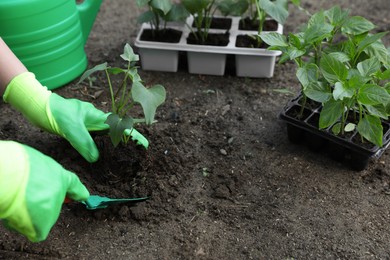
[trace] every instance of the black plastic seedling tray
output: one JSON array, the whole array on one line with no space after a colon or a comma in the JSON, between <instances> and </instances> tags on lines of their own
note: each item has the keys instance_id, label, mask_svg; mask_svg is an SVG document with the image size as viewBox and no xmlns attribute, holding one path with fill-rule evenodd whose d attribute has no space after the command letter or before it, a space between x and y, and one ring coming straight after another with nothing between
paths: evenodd
<instances>
[{"instance_id":1,"label":"black plastic seedling tray","mask_svg":"<svg viewBox=\"0 0 390 260\"><path fill-rule=\"evenodd\" d=\"M382 122L384 131L383 136L383 146L379 147L367 141L364 143L354 141L360 137L356 130L343 137L334 135L331 130L331 127L322 130L318 129L318 123L320 112L322 107L320 103L307 101L305 106L302 118L298 119L295 115L301 111L302 107L301 103L302 94L291 100L283 109L279 116L280 119L286 122L287 126L287 132L290 142L297 144L306 144L311 150L328 154L331 158L344 163L353 169L359 171L366 169L370 160L379 158L388 147L390 143L390 126L389 122Z\"/></svg>"}]
</instances>

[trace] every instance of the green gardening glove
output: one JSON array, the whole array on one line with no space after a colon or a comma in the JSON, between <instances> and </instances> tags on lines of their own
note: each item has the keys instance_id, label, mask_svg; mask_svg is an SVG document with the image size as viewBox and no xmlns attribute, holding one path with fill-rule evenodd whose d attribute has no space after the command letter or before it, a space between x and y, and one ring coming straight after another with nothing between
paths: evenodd
<instances>
[{"instance_id":1,"label":"green gardening glove","mask_svg":"<svg viewBox=\"0 0 390 260\"><path fill-rule=\"evenodd\" d=\"M11 141L0 141L0 218L5 226L24 235L32 242L38 242L46 239L52 227L58 219L62 205L66 196L76 201L86 201L89 196L89 192L74 173L68 171L51 158L30 147Z\"/></svg>"},{"instance_id":2,"label":"green gardening glove","mask_svg":"<svg viewBox=\"0 0 390 260\"><path fill-rule=\"evenodd\" d=\"M67 139L76 150L89 162L94 162L98 159L99 155L98 149L89 132L96 131L105 130L110 127L104 122L109 114L95 108L91 103L85 102L75 99L65 99L42 86L35 78L34 73L26 72L15 77L8 85L3 96L4 101L9 103L26 117L33 124L47 131L61 136ZM147 148L149 143L141 134L134 129L129 133L135 141Z\"/></svg>"}]
</instances>

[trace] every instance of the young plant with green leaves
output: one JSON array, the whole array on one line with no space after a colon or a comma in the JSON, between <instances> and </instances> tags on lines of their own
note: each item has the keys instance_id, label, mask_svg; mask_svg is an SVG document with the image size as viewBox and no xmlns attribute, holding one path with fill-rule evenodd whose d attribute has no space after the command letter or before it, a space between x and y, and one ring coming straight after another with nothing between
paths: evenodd
<instances>
[{"instance_id":1,"label":"young plant with green leaves","mask_svg":"<svg viewBox=\"0 0 390 260\"><path fill-rule=\"evenodd\" d=\"M109 125L109 135L114 146L117 146L122 140L125 144L131 139L131 132L136 124L143 123L149 125L155 122L154 119L157 107L165 101L166 93L165 88L161 85L157 84L149 88L145 87L135 64L140 58L136 55L130 45L126 44L124 48L124 53L119 56L128 63L125 68L107 66L107 62L97 65L84 73L81 77L79 83L86 79L92 74L100 71L104 71L110 92L111 100L111 112L105 123ZM134 118L128 114L137 104L142 106L144 118ZM122 76L119 86L113 87L113 75Z\"/></svg>"},{"instance_id":2,"label":"young plant with green leaves","mask_svg":"<svg viewBox=\"0 0 390 260\"><path fill-rule=\"evenodd\" d=\"M153 34L158 34L165 31L167 27L167 22L184 22L189 15L188 11L184 8L182 4L178 3L172 3L171 0L136 0L137 6L141 8L147 6L148 10L142 13L137 19L138 23L150 23Z\"/></svg>"},{"instance_id":3,"label":"young plant with green leaves","mask_svg":"<svg viewBox=\"0 0 390 260\"><path fill-rule=\"evenodd\" d=\"M289 14L288 9L288 0L223 0L218 3L218 8L223 15L233 15L242 17L241 21L245 27L245 23L249 23L250 28L256 27L259 35L264 29L264 27L267 18L271 18L280 24L284 24L287 19ZM262 43L261 38L256 35L247 35L253 39L252 41L255 43L253 47L260 47ZM299 1L295 0L292 3L299 5Z\"/></svg>"},{"instance_id":4,"label":"young plant with green leaves","mask_svg":"<svg viewBox=\"0 0 390 260\"><path fill-rule=\"evenodd\" d=\"M243 17L248 11L250 4L249 6L250 1L248 0L222 0L217 3L217 7L221 14L225 16L238 16Z\"/></svg>"},{"instance_id":5,"label":"young plant with green leaves","mask_svg":"<svg viewBox=\"0 0 390 260\"><path fill-rule=\"evenodd\" d=\"M211 24L215 11L217 10L215 4L216 0L182 0L182 3L185 8L194 18L195 32L192 28L192 24L187 24L193 35L199 43L203 43L207 40Z\"/></svg>"},{"instance_id":6,"label":"young plant with green leaves","mask_svg":"<svg viewBox=\"0 0 390 260\"><path fill-rule=\"evenodd\" d=\"M388 32L370 33L375 27L373 23L360 16L350 16L348 11L340 9L337 5L328 10L318 12L311 16L305 28L300 32L286 36L275 33L264 33L260 36L266 43L270 45L269 49L282 51L280 63L290 60L296 61L297 69L296 75L301 85L304 100L309 99L322 103L322 108L319 121L319 128L324 129L330 127L335 135L357 130L363 142L365 139L379 147L383 145L383 129L381 120L387 120L390 113L390 54L380 39Z\"/></svg>"},{"instance_id":7,"label":"young plant with green leaves","mask_svg":"<svg viewBox=\"0 0 390 260\"><path fill-rule=\"evenodd\" d=\"M284 24L289 14L288 9L288 0L223 0L218 3L218 8L223 15L232 15L244 17L244 16L248 17L251 23L257 25L258 34L263 31L265 21L268 16L273 19L280 24ZM294 0L293 3L299 5L298 1Z\"/></svg>"},{"instance_id":8,"label":"young plant with green leaves","mask_svg":"<svg viewBox=\"0 0 390 260\"><path fill-rule=\"evenodd\" d=\"M267 16L270 17L276 21L280 24L284 24L289 14L288 11L288 0L277 0L273 1L269 0L251 0L252 4L254 3L256 11L255 12L255 16L252 16L259 21L258 31L259 35L263 30L264 24L266 20Z\"/></svg>"}]
</instances>

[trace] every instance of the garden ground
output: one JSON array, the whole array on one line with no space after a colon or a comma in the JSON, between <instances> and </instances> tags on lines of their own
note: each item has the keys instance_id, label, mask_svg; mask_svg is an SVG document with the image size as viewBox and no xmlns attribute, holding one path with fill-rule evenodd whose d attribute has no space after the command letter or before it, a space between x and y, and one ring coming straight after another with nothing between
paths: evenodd
<instances>
[{"instance_id":1,"label":"garden ground","mask_svg":"<svg viewBox=\"0 0 390 260\"><path fill-rule=\"evenodd\" d=\"M66 168L75 172L92 193L114 197L151 196L148 201L135 205L120 205L97 211L89 211L78 203L65 205L59 219L46 241L39 243L30 243L23 237L0 227L0 259L267 259L388 259L390 255L390 154L386 151L380 159L371 162L366 170L356 172L320 153L315 153L304 147L288 143L285 124L278 119L278 114L291 96L279 93L275 89L288 89L297 93L299 89L292 62L276 66L274 77L270 79L237 78L228 70L224 77L187 74L184 64L177 73L139 71L146 84L163 84L167 91L167 100L157 111L157 123L150 127L139 126L139 130L150 140L150 148L146 151L132 144L122 149L112 150L103 137L96 138L102 157L96 164L88 164L61 138L45 133L33 127L7 104L1 103L0 139L15 140L33 147L52 157ZM140 11L132 0L104 0L86 47L91 66L107 61L111 66L122 66L120 56L126 43L133 44L139 27L135 20ZM389 31L390 27L388 0L376 0L314 1L303 1L303 6L312 12L337 4L350 9L352 14L361 15L378 25L376 31ZM73 82L54 91L64 97L75 98L91 102L104 111L109 111L109 91L103 83L97 81L94 87L78 86ZM291 14L284 29L285 33L294 32L308 18L301 12L290 6ZM390 35L384 38L386 46L390 46Z\"/></svg>"}]
</instances>

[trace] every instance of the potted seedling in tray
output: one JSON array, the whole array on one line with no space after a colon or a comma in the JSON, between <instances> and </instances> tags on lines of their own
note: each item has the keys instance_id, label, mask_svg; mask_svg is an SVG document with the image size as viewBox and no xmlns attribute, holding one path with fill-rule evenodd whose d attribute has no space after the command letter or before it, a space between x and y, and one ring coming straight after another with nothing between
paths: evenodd
<instances>
[{"instance_id":1,"label":"potted seedling in tray","mask_svg":"<svg viewBox=\"0 0 390 260\"><path fill-rule=\"evenodd\" d=\"M235 56L236 73L238 76L251 77L272 77L276 58L281 52L276 52L270 53L265 50L269 46L263 42L259 36L260 32L274 32L283 33L283 26L288 16L288 0L278 0L274 1L266 0L224 0L218 7L224 15L238 15L240 18L238 22L238 31L235 37L235 46L238 48L254 48L259 49L258 55L248 55L244 54Z\"/></svg>"},{"instance_id":2,"label":"potted seedling in tray","mask_svg":"<svg viewBox=\"0 0 390 260\"><path fill-rule=\"evenodd\" d=\"M390 139L389 121L388 117L390 113L390 57L389 52L380 40L387 32L370 33L376 27L373 23L360 16L350 16L348 12L336 6L328 10L319 12L311 16L305 28L299 33L291 34L287 37L274 33L261 33L261 38L268 44L272 50L279 50L283 52L280 62L291 60L295 61L297 68L296 75L301 85L301 91L298 97L290 101L280 114L281 119L287 121L289 138L294 142L308 141L314 149L321 150L327 148L332 156L340 160L348 161L354 169L361 170L366 167L370 158L379 157L388 146Z\"/></svg>"},{"instance_id":3,"label":"potted seedling in tray","mask_svg":"<svg viewBox=\"0 0 390 260\"><path fill-rule=\"evenodd\" d=\"M239 47L255 47L259 48L262 41L258 36L262 31L279 31L279 26L284 24L289 14L288 9L288 0L278 0L274 1L270 0L224 0L218 4L218 8L223 15L228 16L240 16L238 28L241 31L249 31L249 33L258 32L254 35L247 35L250 40L248 44L237 42L236 45L242 45ZM293 1L294 5L299 5L299 2ZM242 39L244 35L240 35Z\"/></svg>"},{"instance_id":4,"label":"potted seedling in tray","mask_svg":"<svg viewBox=\"0 0 390 260\"><path fill-rule=\"evenodd\" d=\"M148 41L175 44L179 43L183 33L182 27L184 26L184 22L189 14L185 8L179 3L174 4L169 0L137 0L136 2L138 7L142 8L147 6L147 10L138 17L138 23L148 25L142 28L139 39L141 41ZM155 48L139 48L139 52L141 56L142 68L146 70L154 70L161 71L176 72L178 68L179 54L178 50Z\"/></svg>"},{"instance_id":5,"label":"potted seedling in tray","mask_svg":"<svg viewBox=\"0 0 390 260\"><path fill-rule=\"evenodd\" d=\"M242 47L236 47L237 35L250 35L257 42L260 38L258 37L259 29L252 31L243 31L238 29L240 16L230 16L226 17L219 15L215 15L217 9L222 10L230 3L213 0L183 0L180 7L185 9L187 14L190 14L185 21L184 25L176 26L168 24L167 27L177 29L183 32L178 43L145 41L141 36L144 30L152 27L145 17L155 17L150 10L140 16L139 21L143 21L142 27L136 38L135 45L139 50L143 69L150 70L170 71L176 72L178 67L177 60L171 64L169 57L157 52L159 50L167 51L167 53L175 53L182 52L186 54L188 66L188 71L195 74L224 75L225 71L227 55L231 55L236 58L236 72L237 76L252 77L256 77L260 78L273 76L274 66L276 57L280 55L282 51L268 50L265 48L253 48L256 46ZM286 0L269 1L261 0L260 2L256 2L256 6L265 5L264 10L272 9L268 12L282 21L286 16ZM146 67L146 61L149 57L148 53L159 58L158 62L152 62L152 65ZM156 13L164 20L163 10L162 6L164 1L158 4L160 10ZM225 19L231 21L227 26L219 27L219 21ZM154 1L138 0L140 4L155 5ZM158 66L162 64L171 65L171 69L159 69ZM283 33L283 26L279 22L277 32ZM239 8L242 14L247 8L245 6ZM168 7L164 8L168 16L170 12ZM158 9L156 5L153 10ZM237 2L238 6L242 1ZM251 4L255 3L251 0Z\"/></svg>"},{"instance_id":6,"label":"potted seedling in tray","mask_svg":"<svg viewBox=\"0 0 390 260\"><path fill-rule=\"evenodd\" d=\"M134 139L146 148L148 147L148 141L139 133L134 128L135 125L142 123L149 125L153 123L157 107L165 101L166 93L165 88L160 85L155 85L149 88L145 87L135 65L139 59L138 55L134 54L133 50L129 44L125 44L124 51L121 57L127 64L126 68L115 67L111 67L106 63L100 64L85 72L81 77L79 83L86 79L92 74L101 71L105 73L110 92L111 102L111 113L107 118L105 123L109 125L109 135L112 143L116 148L121 142L125 144L131 139ZM144 118L135 118L129 115L136 104L141 105L144 114ZM119 86L114 89L112 78L113 75L122 75L123 77Z\"/></svg>"},{"instance_id":7,"label":"potted seedling in tray","mask_svg":"<svg viewBox=\"0 0 390 260\"><path fill-rule=\"evenodd\" d=\"M189 30L186 39L187 44L192 45L202 45L197 47L195 46L193 51L189 50L187 53L188 69L190 73L200 74L223 75L225 71L226 58L227 54L218 52L211 52L197 51L200 49L206 49L210 46L227 46L229 42L229 31L231 24L226 27L213 30L211 27L214 20L217 19L214 14L217 9L215 4L216 0L184 0L181 2L191 15L187 20L186 24Z\"/></svg>"},{"instance_id":8,"label":"potted seedling in tray","mask_svg":"<svg viewBox=\"0 0 390 260\"><path fill-rule=\"evenodd\" d=\"M215 5L216 0L182 0L183 5L193 17L188 22L187 20L187 25L191 32L189 34L187 38L187 43L191 44L210 45L226 46L229 41L228 32L222 33L211 33L209 30L213 28L212 23L218 19L222 19L224 18L218 18L214 16L215 12L217 9L217 5ZM228 23L227 26L214 26L214 28L219 29L229 30L231 25L231 19L225 19Z\"/></svg>"}]
</instances>

